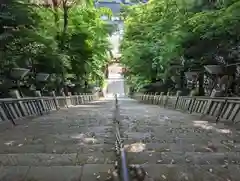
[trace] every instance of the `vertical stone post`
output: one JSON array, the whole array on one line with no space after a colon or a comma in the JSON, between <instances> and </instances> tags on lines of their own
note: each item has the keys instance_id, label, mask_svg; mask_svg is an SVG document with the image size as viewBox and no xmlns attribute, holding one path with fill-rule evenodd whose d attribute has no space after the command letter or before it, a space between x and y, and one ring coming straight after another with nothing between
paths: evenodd
<instances>
[{"instance_id":1,"label":"vertical stone post","mask_svg":"<svg viewBox=\"0 0 240 181\"><path fill-rule=\"evenodd\" d=\"M55 94L55 91L53 91L52 90L51 95L53 98L56 109L56 110L60 109L60 107L58 103L58 101Z\"/></svg>"},{"instance_id":2,"label":"vertical stone post","mask_svg":"<svg viewBox=\"0 0 240 181\"><path fill-rule=\"evenodd\" d=\"M148 105L151 101L151 99L152 93L149 93L148 96L148 103L147 101Z\"/></svg>"},{"instance_id":3,"label":"vertical stone post","mask_svg":"<svg viewBox=\"0 0 240 181\"><path fill-rule=\"evenodd\" d=\"M67 102L68 106L70 105L74 105L74 104L72 100L72 96L71 92L68 92L67 98Z\"/></svg>"},{"instance_id":4,"label":"vertical stone post","mask_svg":"<svg viewBox=\"0 0 240 181\"><path fill-rule=\"evenodd\" d=\"M62 95L65 99L65 105L68 109L68 104L66 95L65 95L64 91L62 91Z\"/></svg>"},{"instance_id":5,"label":"vertical stone post","mask_svg":"<svg viewBox=\"0 0 240 181\"><path fill-rule=\"evenodd\" d=\"M4 109L6 109L6 112L7 110L9 116L11 119L12 122L14 117L16 118L18 117L16 111L20 111L21 112L23 116L27 115L27 112L22 101L17 101L15 105L13 104L8 104L8 107L7 104L3 103L4 105ZM11 97L17 99L21 99L21 98L20 94L18 90L12 90L8 93L10 93ZM16 106L19 105L19 108L14 107L16 108L13 107Z\"/></svg>"},{"instance_id":6,"label":"vertical stone post","mask_svg":"<svg viewBox=\"0 0 240 181\"><path fill-rule=\"evenodd\" d=\"M204 111L203 116L206 115L208 115L209 114L213 103L213 99L210 99L216 97L215 96L216 91L210 95L210 98L208 101Z\"/></svg>"},{"instance_id":7,"label":"vertical stone post","mask_svg":"<svg viewBox=\"0 0 240 181\"><path fill-rule=\"evenodd\" d=\"M153 102L153 104L156 104L157 94L156 92L154 95Z\"/></svg>"},{"instance_id":8,"label":"vertical stone post","mask_svg":"<svg viewBox=\"0 0 240 181\"><path fill-rule=\"evenodd\" d=\"M37 101L39 104L40 111L41 113L43 109L43 113L45 111L47 111L46 105L43 100L44 99L39 99L39 101ZM42 92L37 90L35 91L35 95L37 98L41 98L42 97L41 93Z\"/></svg>"},{"instance_id":9,"label":"vertical stone post","mask_svg":"<svg viewBox=\"0 0 240 181\"><path fill-rule=\"evenodd\" d=\"M170 92L167 92L167 94L165 98L164 105L164 107L166 107L168 103L169 95L170 97Z\"/></svg>"},{"instance_id":10,"label":"vertical stone post","mask_svg":"<svg viewBox=\"0 0 240 181\"><path fill-rule=\"evenodd\" d=\"M175 110L177 107L177 106L181 92L182 91L177 91L176 95L177 97L174 107Z\"/></svg>"},{"instance_id":11,"label":"vertical stone post","mask_svg":"<svg viewBox=\"0 0 240 181\"><path fill-rule=\"evenodd\" d=\"M80 95L81 104L84 104L84 96L85 95L81 94Z\"/></svg>"},{"instance_id":12,"label":"vertical stone post","mask_svg":"<svg viewBox=\"0 0 240 181\"><path fill-rule=\"evenodd\" d=\"M76 92L75 91L74 95L76 99L76 105L79 105L80 104L79 101L78 93Z\"/></svg>"},{"instance_id":13,"label":"vertical stone post","mask_svg":"<svg viewBox=\"0 0 240 181\"><path fill-rule=\"evenodd\" d=\"M162 99L164 95L164 92L161 92L159 97L158 100L158 104L161 105Z\"/></svg>"}]
</instances>

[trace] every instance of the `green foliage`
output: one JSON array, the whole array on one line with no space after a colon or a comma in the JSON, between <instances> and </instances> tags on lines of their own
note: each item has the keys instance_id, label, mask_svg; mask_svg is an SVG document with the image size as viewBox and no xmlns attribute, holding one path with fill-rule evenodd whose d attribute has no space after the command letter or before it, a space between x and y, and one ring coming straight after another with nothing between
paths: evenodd
<instances>
[{"instance_id":1,"label":"green foliage","mask_svg":"<svg viewBox=\"0 0 240 181\"><path fill-rule=\"evenodd\" d=\"M1 57L0 61L2 74L3 77L11 68L16 67L30 68L34 74L40 72L44 72L56 75L62 80L61 84L68 79L71 79L73 83L82 84L97 83L102 84L104 79L104 68L109 61L107 55L109 48L108 37L113 28L108 26L100 18L104 13L111 17L111 11L105 8L97 9L93 8L92 1L77 1L65 9L60 6L53 7L25 3L15 0L8 0L0 5L1 12L0 15L0 39L1 43L0 52Z\"/></svg>"},{"instance_id":2,"label":"green foliage","mask_svg":"<svg viewBox=\"0 0 240 181\"><path fill-rule=\"evenodd\" d=\"M131 7L127 10L127 17L125 21L125 33L121 47L122 53L121 63L128 69L127 77L129 81L134 87L138 86L140 87L148 82L153 82L160 79L167 81L172 75L176 75L176 71L169 72L170 64L182 64L182 60L185 60L184 70L191 69L193 64L202 65L212 62L218 62L217 57L222 57L225 63L231 63L240 54L232 51L239 45L240 31L240 13L239 15L240 4L239 0L223 0L208 2L210 1L194 1L188 0L184 1L170 0L151 0L146 4L142 4Z\"/></svg>"}]
</instances>

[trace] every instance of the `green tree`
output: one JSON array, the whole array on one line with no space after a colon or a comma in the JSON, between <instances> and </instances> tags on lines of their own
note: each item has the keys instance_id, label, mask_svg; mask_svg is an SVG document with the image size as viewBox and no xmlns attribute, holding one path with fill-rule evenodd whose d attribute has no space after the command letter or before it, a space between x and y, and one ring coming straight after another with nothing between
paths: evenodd
<instances>
[{"instance_id":1,"label":"green tree","mask_svg":"<svg viewBox=\"0 0 240 181\"><path fill-rule=\"evenodd\" d=\"M108 62L107 52L109 51L108 36L112 29L107 24L100 19L101 15L106 14L111 16L110 9L95 9L92 4L92 1L52 1L52 4L30 4L26 2L22 2L15 0L11 0L1 4L0 24L1 50L0 48L1 58L1 64L4 76L13 67L31 68L31 73L25 82L29 87L36 84L36 73L43 72L54 75L52 81L48 81L49 86L47 85L50 89L56 87L60 88L64 86L64 82L71 81L76 83L81 87L90 83L97 83L102 84L104 77L104 67Z\"/></svg>"},{"instance_id":2,"label":"green tree","mask_svg":"<svg viewBox=\"0 0 240 181\"><path fill-rule=\"evenodd\" d=\"M135 6L128 9L128 15L125 21L125 33L121 48L122 50L122 62L128 69L128 75L130 80L134 80L133 85L136 80L143 82L137 85L143 86L147 82L152 82L161 79L167 82L171 76L179 74L183 75L182 72L190 70L194 68L203 69L204 64L220 63L219 59L224 60L222 63L233 63L239 55L236 50L239 45L239 25L240 19L238 11L240 0L230 1L211 1L211 3L203 1L189 1L163 0L159 1L153 0L148 3ZM172 64L182 65L184 59L184 63L180 72L173 69Z\"/></svg>"}]
</instances>

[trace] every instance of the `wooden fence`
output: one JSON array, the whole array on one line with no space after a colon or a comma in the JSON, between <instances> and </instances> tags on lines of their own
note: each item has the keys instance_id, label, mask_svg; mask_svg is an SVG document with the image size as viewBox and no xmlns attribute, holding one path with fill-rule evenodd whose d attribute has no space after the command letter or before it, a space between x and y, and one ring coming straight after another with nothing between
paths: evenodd
<instances>
[{"instance_id":1,"label":"wooden fence","mask_svg":"<svg viewBox=\"0 0 240 181\"><path fill-rule=\"evenodd\" d=\"M15 125L17 120L27 117L31 116L35 116L42 115L49 112L63 108L66 108L73 105L78 105L90 102L98 99L98 95L89 94L86 94L82 95L67 96L53 97L34 97L30 98L12 99L13 98L0 99L0 122L3 121L10 121Z\"/></svg>"},{"instance_id":2,"label":"wooden fence","mask_svg":"<svg viewBox=\"0 0 240 181\"><path fill-rule=\"evenodd\" d=\"M166 95L160 94L162 95L144 94L135 94L133 97L138 100L142 102L147 103L159 105L169 108L186 112L191 114L195 114L212 118L214 118L216 122L220 121L231 121L234 123L236 123L240 121L240 98L234 97L204 97L198 96L194 97L186 96L172 96Z\"/></svg>"}]
</instances>

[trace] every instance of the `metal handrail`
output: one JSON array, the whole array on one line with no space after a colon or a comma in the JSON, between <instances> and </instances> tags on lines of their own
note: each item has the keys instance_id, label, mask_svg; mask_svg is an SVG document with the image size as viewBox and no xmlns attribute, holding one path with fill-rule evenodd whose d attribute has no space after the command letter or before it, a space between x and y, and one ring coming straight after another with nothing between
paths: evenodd
<instances>
[{"instance_id":1,"label":"metal handrail","mask_svg":"<svg viewBox=\"0 0 240 181\"><path fill-rule=\"evenodd\" d=\"M128 169L127 160L126 154L122 139L120 134L120 130L119 125L120 125L119 114L119 108L117 95L115 95L115 102L114 119L115 127L116 135L115 133L116 139L116 148L117 156L119 157L118 161L119 161L117 166L118 172L120 175L122 181L130 181L129 177L129 173Z\"/></svg>"}]
</instances>

